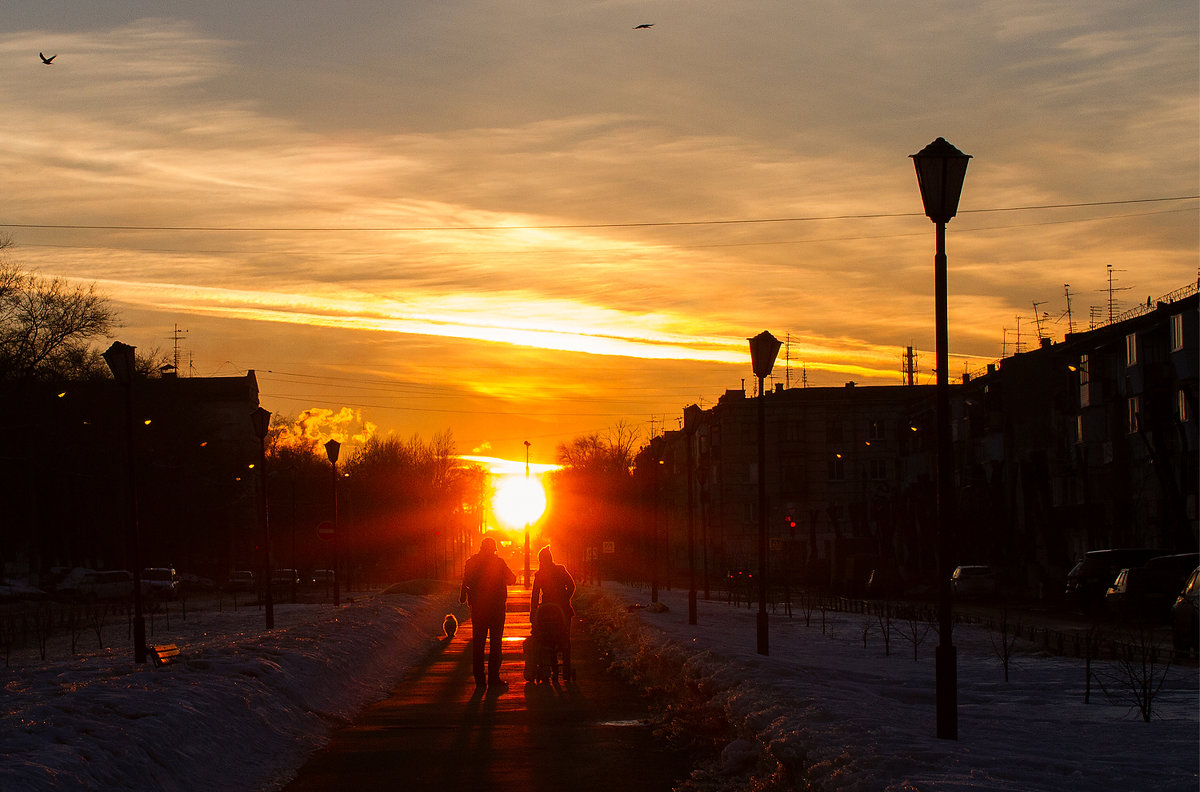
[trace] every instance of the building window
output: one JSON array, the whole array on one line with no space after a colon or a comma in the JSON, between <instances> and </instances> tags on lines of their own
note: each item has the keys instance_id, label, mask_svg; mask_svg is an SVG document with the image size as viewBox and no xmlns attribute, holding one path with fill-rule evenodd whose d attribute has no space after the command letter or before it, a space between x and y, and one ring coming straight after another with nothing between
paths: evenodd
<instances>
[{"instance_id":1,"label":"building window","mask_svg":"<svg viewBox=\"0 0 1200 792\"><path fill-rule=\"evenodd\" d=\"M828 469L830 481L845 481L845 458L840 454L835 454L829 461Z\"/></svg>"},{"instance_id":2,"label":"building window","mask_svg":"<svg viewBox=\"0 0 1200 792\"><path fill-rule=\"evenodd\" d=\"M842 442L843 438L843 423L839 420L831 420L827 422L827 442L834 443Z\"/></svg>"},{"instance_id":3,"label":"building window","mask_svg":"<svg viewBox=\"0 0 1200 792\"><path fill-rule=\"evenodd\" d=\"M887 480L888 476L888 468L887 461L882 459L872 459L867 461L870 480L879 481Z\"/></svg>"},{"instance_id":4,"label":"building window","mask_svg":"<svg viewBox=\"0 0 1200 792\"><path fill-rule=\"evenodd\" d=\"M1135 396L1128 399L1128 431L1130 434L1138 432L1140 427L1140 397Z\"/></svg>"},{"instance_id":5,"label":"building window","mask_svg":"<svg viewBox=\"0 0 1200 792\"><path fill-rule=\"evenodd\" d=\"M1138 363L1137 346L1137 337L1136 333L1131 333L1125 337L1126 357L1126 366L1133 366Z\"/></svg>"},{"instance_id":6,"label":"building window","mask_svg":"<svg viewBox=\"0 0 1200 792\"><path fill-rule=\"evenodd\" d=\"M1177 314L1172 316L1170 320L1171 340L1171 351L1179 351L1184 349L1184 329L1183 314Z\"/></svg>"},{"instance_id":7,"label":"building window","mask_svg":"<svg viewBox=\"0 0 1200 792\"><path fill-rule=\"evenodd\" d=\"M1081 445L1084 441L1084 420L1082 415L1076 415L1076 443Z\"/></svg>"},{"instance_id":8,"label":"building window","mask_svg":"<svg viewBox=\"0 0 1200 792\"><path fill-rule=\"evenodd\" d=\"M1087 354L1081 355L1078 366L1079 382L1081 386L1086 386L1089 382L1089 358Z\"/></svg>"},{"instance_id":9,"label":"building window","mask_svg":"<svg viewBox=\"0 0 1200 792\"><path fill-rule=\"evenodd\" d=\"M1180 422L1186 422L1190 420L1190 415L1188 407L1186 391L1183 389L1178 389L1178 418Z\"/></svg>"}]
</instances>

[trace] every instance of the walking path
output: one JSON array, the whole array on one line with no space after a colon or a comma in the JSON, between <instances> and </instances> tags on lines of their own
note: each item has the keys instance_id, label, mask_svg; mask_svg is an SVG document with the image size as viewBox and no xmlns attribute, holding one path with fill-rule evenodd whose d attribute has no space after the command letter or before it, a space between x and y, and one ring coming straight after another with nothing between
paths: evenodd
<instances>
[{"instance_id":1,"label":"walking path","mask_svg":"<svg viewBox=\"0 0 1200 792\"><path fill-rule=\"evenodd\" d=\"M633 689L608 674L599 650L578 622L573 631L573 663L579 680L572 683L526 684L522 675L521 640L529 634L529 592L520 586L510 587L502 674L509 688L476 690L471 671L471 622L465 621L456 636L411 672L387 699L366 709L356 722L335 732L330 744L303 767L285 792L402 790L406 792L474 790L485 792L597 792L669 790L688 773L688 757L666 750L646 726L647 705Z\"/></svg>"}]
</instances>

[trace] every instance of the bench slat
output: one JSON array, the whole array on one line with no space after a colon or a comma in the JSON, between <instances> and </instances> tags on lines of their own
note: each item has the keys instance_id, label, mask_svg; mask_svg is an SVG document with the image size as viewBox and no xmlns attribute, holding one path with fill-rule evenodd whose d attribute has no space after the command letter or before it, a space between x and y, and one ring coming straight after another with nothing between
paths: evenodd
<instances>
[{"instance_id":1,"label":"bench slat","mask_svg":"<svg viewBox=\"0 0 1200 792\"><path fill-rule=\"evenodd\" d=\"M158 645L149 647L150 652L155 664L159 666L169 664L181 653L177 645L171 644L169 645Z\"/></svg>"}]
</instances>

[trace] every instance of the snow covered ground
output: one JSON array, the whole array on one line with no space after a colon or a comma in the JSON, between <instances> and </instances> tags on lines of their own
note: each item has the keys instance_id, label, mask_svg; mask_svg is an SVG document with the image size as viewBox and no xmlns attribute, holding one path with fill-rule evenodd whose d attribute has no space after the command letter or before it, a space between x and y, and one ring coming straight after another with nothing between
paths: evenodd
<instances>
[{"instance_id":1,"label":"snow covered ground","mask_svg":"<svg viewBox=\"0 0 1200 792\"><path fill-rule=\"evenodd\" d=\"M769 617L770 656L756 653L756 610L700 600L696 627L687 625L687 591L660 591L665 613L642 608L618 630L626 636L614 645L630 647L617 661L648 682L695 691L721 709L742 738L726 746L721 765L696 780L696 789L774 789L768 781L786 779L797 789L914 792L953 790L1195 792L1200 786L1200 730L1196 665L1157 666L1151 723L1144 722L1113 661L1095 661L1093 671L1109 695L1092 687L1089 705L1084 703L1085 661L1049 656L1019 641L1005 683L998 638L978 628L958 626L953 636L958 652L959 740L936 739L934 668L935 628L918 647L915 662L908 623L893 623L888 656L877 619L851 614L814 614L808 627L801 612ZM649 592L605 583L605 595L617 603L649 605Z\"/></svg>"},{"instance_id":2,"label":"snow covered ground","mask_svg":"<svg viewBox=\"0 0 1200 792\"><path fill-rule=\"evenodd\" d=\"M755 610L700 601L698 626L686 625L686 591L662 591L665 613L625 607L649 602L647 591L605 583L601 592L580 593L592 606L587 618L614 631L615 662L646 684L690 691L721 711L738 732L725 748L722 763L694 776L692 789L765 789L783 779L801 789L915 792L938 790L1151 790L1196 792L1200 751L1196 667L1171 667L1146 724L1130 702L1110 701L1096 689L1085 706L1083 661L1043 656L1026 646L1013 662L1008 683L987 634L962 626L955 633L959 654L960 740L934 738L933 633L912 657L912 642L893 632L889 657L876 627L863 646L864 617L841 614L815 615L809 627L802 614L771 617L771 656L755 653ZM184 649L180 663L160 669L133 664L123 626L106 631L121 647L72 655L61 643L50 646L47 663L32 653L14 654L3 674L0 790L276 790L328 736L329 731L390 691L402 674L438 643L442 616L457 605L452 587L426 593L390 593L360 598L336 610L328 605L276 605L276 630L264 635L261 609L190 613L186 622L173 616L170 631L157 621L153 643L176 642ZM1111 663L1097 670L1119 696Z\"/></svg>"}]
</instances>

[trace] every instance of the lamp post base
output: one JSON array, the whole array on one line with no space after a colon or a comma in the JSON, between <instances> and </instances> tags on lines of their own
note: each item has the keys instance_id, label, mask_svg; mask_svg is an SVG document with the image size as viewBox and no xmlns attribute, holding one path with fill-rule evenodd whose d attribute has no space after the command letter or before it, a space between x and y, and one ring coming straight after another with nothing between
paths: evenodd
<instances>
[{"instance_id":1,"label":"lamp post base","mask_svg":"<svg viewBox=\"0 0 1200 792\"><path fill-rule=\"evenodd\" d=\"M958 735L957 712L957 671L956 648L951 644L939 644L936 648L935 654L936 736L941 739L957 740Z\"/></svg>"}]
</instances>

